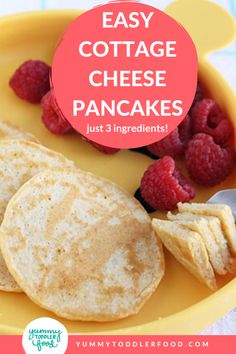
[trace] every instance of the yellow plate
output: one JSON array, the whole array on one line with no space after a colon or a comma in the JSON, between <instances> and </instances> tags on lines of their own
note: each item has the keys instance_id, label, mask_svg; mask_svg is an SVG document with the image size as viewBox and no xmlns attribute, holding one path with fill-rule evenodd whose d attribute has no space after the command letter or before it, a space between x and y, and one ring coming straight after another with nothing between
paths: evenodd
<instances>
[{"instance_id":1,"label":"yellow plate","mask_svg":"<svg viewBox=\"0 0 236 354\"><path fill-rule=\"evenodd\" d=\"M78 166L82 168L111 179L133 193L139 185L140 179L147 166L153 161L149 158L134 152L124 151L112 156L107 156L98 152L81 140L75 135L63 137L54 136L47 131L41 122L41 110L39 106L29 104L17 98L8 86L9 78L17 67L24 61L28 59L41 59L50 63L58 39L68 23L80 13L73 11L47 11L1 18L0 23L0 96L1 119L12 122L33 133L47 146L63 153L69 158L75 160ZM194 334L210 324L236 305L236 279L232 280L232 275L218 278L219 291L213 293L200 283L186 271L166 251L166 274L160 286L138 315L112 323L99 324L74 321L67 321L60 319L70 332L85 333L142 334ZM196 42L200 56L199 65L201 78L208 92L228 113L232 120L236 118L235 96L225 81L210 65L204 58L205 51L215 49L231 41L234 37L235 24L229 15L212 4L195 0L182 0L168 8L168 12L186 26ZM40 308L34 304L23 294L16 294L0 292L0 333L21 333L29 321L42 316L48 316L56 318L53 314ZM218 189L229 187L236 187L236 172L224 184L215 188L205 188L197 187L197 201L204 201ZM199 35L199 31L208 32L203 36Z\"/></svg>"}]
</instances>

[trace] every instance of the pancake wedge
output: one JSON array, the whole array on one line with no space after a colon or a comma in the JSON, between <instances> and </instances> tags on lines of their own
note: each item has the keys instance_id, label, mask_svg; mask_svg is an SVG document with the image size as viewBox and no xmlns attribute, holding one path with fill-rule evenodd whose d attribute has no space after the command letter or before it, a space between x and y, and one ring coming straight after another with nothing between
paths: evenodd
<instances>
[{"instance_id":1,"label":"pancake wedge","mask_svg":"<svg viewBox=\"0 0 236 354\"><path fill-rule=\"evenodd\" d=\"M0 183L1 187L0 192L0 224L2 221L6 207L10 199L23 184L40 171L50 168L65 166L73 166L73 162L69 161L62 155L38 144L32 142L21 140L0 140ZM20 291L19 287L10 274L0 253L0 289L7 291Z\"/></svg>"},{"instance_id":2,"label":"pancake wedge","mask_svg":"<svg viewBox=\"0 0 236 354\"><path fill-rule=\"evenodd\" d=\"M201 237L198 232L191 231L180 225L174 221L167 221L163 220L153 219L152 222L153 227L157 234L161 239L165 246L181 264L199 280L213 290L216 290L216 282L214 273L211 265L209 259L206 249Z\"/></svg>"},{"instance_id":3,"label":"pancake wedge","mask_svg":"<svg viewBox=\"0 0 236 354\"><path fill-rule=\"evenodd\" d=\"M114 183L89 173L74 169L56 169L49 171L45 171L34 177L18 190L8 205L1 228L1 247L5 260L10 271L26 294L36 303L42 307L51 311L62 317L73 320L102 321L112 321L137 313L146 301L156 289L164 273L164 262L161 243L152 229L150 217L136 199Z\"/></svg>"},{"instance_id":4,"label":"pancake wedge","mask_svg":"<svg viewBox=\"0 0 236 354\"><path fill-rule=\"evenodd\" d=\"M236 256L236 234L235 221L231 209L228 205L222 204L213 204L193 203L178 203L178 210L181 212L190 212L196 214L212 216L218 217L221 223L221 226L227 240L230 249L232 253L232 255Z\"/></svg>"},{"instance_id":5,"label":"pancake wedge","mask_svg":"<svg viewBox=\"0 0 236 354\"><path fill-rule=\"evenodd\" d=\"M209 258L214 270L218 274L223 275L227 273L230 269L231 263L231 258L227 246L226 240L225 240L221 230L216 230L216 227L220 225L218 218L188 213L183 213L173 214L169 211L167 214L168 219L174 221L187 228L194 231L198 232L202 239L208 252ZM218 242L219 237L223 238Z\"/></svg>"},{"instance_id":6,"label":"pancake wedge","mask_svg":"<svg viewBox=\"0 0 236 354\"><path fill-rule=\"evenodd\" d=\"M7 122L0 121L0 139L18 139L30 141L37 143L39 143L39 140L32 134L28 132L23 131L22 129L11 124Z\"/></svg>"}]
</instances>

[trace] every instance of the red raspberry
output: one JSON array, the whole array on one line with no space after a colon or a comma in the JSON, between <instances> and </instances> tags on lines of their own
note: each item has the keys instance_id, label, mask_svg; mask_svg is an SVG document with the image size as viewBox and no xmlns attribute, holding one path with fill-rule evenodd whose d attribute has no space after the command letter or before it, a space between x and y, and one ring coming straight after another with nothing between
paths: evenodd
<instances>
[{"instance_id":1,"label":"red raspberry","mask_svg":"<svg viewBox=\"0 0 236 354\"><path fill-rule=\"evenodd\" d=\"M204 99L205 96L204 91L202 87L200 82L198 81L195 95L192 105L190 109L190 111L192 110L196 103Z\"/></svg>"},{"instance_id":2,"label":"red raspberry","mask_svg":"<svg viewBox=\"0 0 236 354\"><path fill-rule=\"evenodd\" d=\"M57 105L54 97L53 90L51 90L42 98L41 102L42 110L43 108L42 120L47 129L54 134L63 135L73 130L70 124L62 115Z\"/></svg>"},{"instance_id":3,"label":"red raspberry","mask_svg":"<svg viewBox=\"0 0 236 354\"><path fill-rule=\"evenodd\" d=\"M195 135L188 145L185 156L187 168L190 175L193 180L202 185L214 186L221 182L232 172L235 165L236 159L236 155L235 151L231 147L223 148L215 143L213 139L210 135L204 134L203 133Z\"/></svg>"},{"instance_id":4,"label":"red raspberry","mask_svg":"<svg viewBox=\"0 0 236 354\"><path fill-rule=\"evenodd\" d=\"M9 82L10 86L18 97L31 103L36 103L40 102L41 98L50 90L50 84L49 79L50 67L45 63L39 60L30 60L25 62L16 70L14 74L11 78Z\"/></svg>"},{"instance_id":5,"label":"red raspberry","mask_svg":"<svg viewBox=\"0 0 236 354\"><path fill-rule=\"evenodd\" d=\"M178 202L187 202L194 198L195 194L194 189L190 186L181 173L175 165L175 161L169 156L165 156L165 157L159 160L155 161L146 171L141 181L141 192L142 196L149 205L156 209L163 210L172 210L176 208Z\"/></svg>"},{"instance_id":6,"label":"red raspberry","mask_svg":"<svg viewBox=\"0 0 236 354\"><path fill-rule=\"evenodd\" d=\"M183 143L184 144L184 148L186 148L188 142L192 137L192 120L190 115L188 114L178 127L180 139Z\"/></svg>"},{"instance_id":7,"label":"red raspberry","mask_svg":"<svg viewBox=\"0 0 236 354\"><path fill-rule=\"evenodd\" d=\"M179 125L179 127L172 131L170 134L160 141L154 143L147 146L147 150L153 154L160 157L169 156L175 157L183 154L187 143L191 137L192 136L191 131L191 122L190 117L191 116L187 115L183 122Z\"/></svg>"},{"instance_id":8,"label":"red raspberry","mask_svg":"<svg viewBox=\"0 0 236 354\"><path fill-rule=\"evenodd\" d=\"M215 102L214 100L210 99L204 99L204 100L197 102L192 111L193 129L193 133L205 133L211 135L216 143L221 145L228 141L233 129L231 124L225 115L220 108Z\"/></svg>"},{"instance_id":9,"label":"red raspberry","mask_svg":"<svg viewBox=\"0 0 236 354\"><path fill-rule=\"evenodd\" d=\"M176 128L167 136L163 139L147 146L147 150L153 154L160 157L163 157L167 155L174 157L178 156L183 154L184 150L184 146L181 140L180 139L178 128Z\"/></svg>"},{"instance_id":10,"label":"red raspberry","mask_svg":"<svg viewBox=\"0 0 236 354\"><path fill-rule=\"evenodd\" d=\"M112 154L116 153L121 149L116 148L108 147L95 142L91 140L86 137L82 136L83 140L87 141L88 143L99 151L105 154Z\"/></svg>"}]
</instances>

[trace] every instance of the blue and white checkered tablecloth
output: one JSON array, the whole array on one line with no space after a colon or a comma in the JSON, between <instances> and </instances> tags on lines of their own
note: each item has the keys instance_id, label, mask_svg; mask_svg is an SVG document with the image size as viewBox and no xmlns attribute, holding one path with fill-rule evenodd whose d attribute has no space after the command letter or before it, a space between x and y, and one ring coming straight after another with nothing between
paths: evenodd
<instances>
[{"instance_id":1,"label":"blue and white checkered tablecloth","mask_svg":"<svg viewBox=\"0 0 236 354\"><path fill-rule=\"evenodd\" d=\"M0 0L0 16L1 16L18 12L32 11L46 9L88 9L96 5L107 2L104 0L88 0L84 1L80 0ZM212 64L219 70L234 89L236 92L236 43L233 44L224 49L210 55L209 58ZM234 309L217 322L202 332L202 334L215 334L236 335L236 309ZM227 10L236 18L236 0L210 0L225 8ZM141 0L142 2L153 6L163 10L167 5L174 0Z\"/></svg>"}]
</instances>

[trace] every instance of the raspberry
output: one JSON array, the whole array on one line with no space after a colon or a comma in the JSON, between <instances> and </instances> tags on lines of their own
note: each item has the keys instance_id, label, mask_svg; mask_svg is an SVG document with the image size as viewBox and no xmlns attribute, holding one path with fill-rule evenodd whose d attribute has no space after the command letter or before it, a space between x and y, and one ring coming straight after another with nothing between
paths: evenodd
<instances>
[{"instance_id":1,"label":"raspberry","mask_svg":"<svg viewBox=\"0 0 236 354\"><path fill-rule=\"evenodd\" d=\"M191 108L190 107L190 112L191 112L196 103L204 99L205 96L204 91L199 81L198 81L195 95Z\"/></svg>"},{"instance_id":2,"label":"raspberry","mask_svg":"<svg viewBox=\"0 0 236 354\"><path fill-rule=\"evenodd\" d=\"M185 148L186 148L188 142L192 137L192 120L190 115L187 115L185 118L178 127L180 139L183 143Z\"/></svg>"},{"instance_id":3,"label":"raspberry","mask_svg":"<svg viewBox=\"0 0 236 354\"><path fill-rule=\"evenodd\" d=\"M134 194L134 197L141 203L145 210L149 213L151 213L155 211L155 209L153 208L147 203L146 202L142 196L140 188L138 188Z\"/></svg>"},{"instance_id":4,"label":"raspberry","mask_svg":"<svg viewBox=\"0 0 236 354\"><path fill-rule=\"evenodd\" d=\"M167 155L174 157L183 154L184 150L184 146L181 140L180 140L178 128L176 128L167 136L163 139L147 146L148 151L157 156L162 157L166 156Z\"/></svg>"},{"instance_id":5,"label":"raspberry","mask_svg":"<svg viewBox=\"0 0 236 354\"><path fill-rule=\"evenodd\" d=\"M42 110L43 108L42 120L47 129L54 134L63 135L73 130L70 124L62 115L57 105L54 97L53 90L51 90L42 98L41 102Z\"/></svg>"},{"instance_id":6,"label":"raspberry","mask_svg":"<svg viewBox=\"0 0 236 354\"><path fill-rule=\"evenodd\" d=\"M220 108L215 102L214 100L210 99L205 99L198 102L192 110L193 130L194 133L205 133L211 135L216 143L222 145L227 142L231 134L233 129L231 124L225 115Z\"/></svg>"},{"instance_id":7,"label":"raspberry","mask_svg":"<svg viewBox=\"0 0 236 354\"><path fill-rule=\"evenodd\" d=\"M91 140L86 137L82 136L83 140L87 141L88 143L99 151L105 154L112 154L116 153L121 149L116 148L108 147L95 142Z\"/></svg>"},{"instance_id":8,"label":"raspberry","mask_svg":"<svg viewBox=\"0 0 236 354\"><path fill-rule=\"evenodd\" d=\"M176 208L178 202L187 202L194 198L195 194L194 189L190 186L181 173L175 165L175 161L169 156L165 156L165 157L159 160L155 161L146 171L141 181L141 192L142 196L147 203L152 207L156 209L163 210L172 210Z\"/></svg>"},{"instance_id":9,"label":"raspberry","mask_svg":"<svg viewBox=\"0 0 236 354\"><path fill-rule=\"evenodd\" d=\"M179 156L183 154L186 146L186 144L191 137L192 136L191 131L191 122L190 117L191 116L187 115L183 122L179 125L179 127L172 131L170 134L160 141L154 143L147 146L147 150L153 154L157 156L163 157L168 155L174 157Z\"/></svg>"},{"instance_id":10,"label":"raspberry","mask_svg":"<svg viewBox=\"0 0 236 354\"><path fill-rule=\"evenodd\" d=\"M36 103L40 102L41 98L50 90L50 84L49 79L50 67L45 63L39 60L30 60L23 63L15 72L8 83L18 97L31 103Z\"/></svg>"},{"instance_id":11,"label":"raspberry","mask_svg":"<svg viewBox=\"0 0 236 354\"><path fill-rule=\"evenodd\" d=\"M192 140L189 142L187 150L185 155L187 168L190 175L193 180L202 185L214 186L221 182L232 172L235 165L236 159L236 155L235 151L231 147L223 148L215 143L212 137L209 135L201 133L194 136Z\"/></svg>"}]
</instances>

